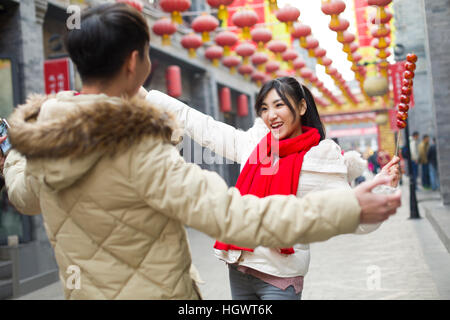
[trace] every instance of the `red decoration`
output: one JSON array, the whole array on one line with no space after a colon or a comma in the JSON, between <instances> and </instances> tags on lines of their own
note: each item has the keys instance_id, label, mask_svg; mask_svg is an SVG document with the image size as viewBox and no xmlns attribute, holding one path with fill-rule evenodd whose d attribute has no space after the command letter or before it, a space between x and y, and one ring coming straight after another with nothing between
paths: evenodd
<instances>
[{"instance_id":1,"label":"red decoration","mask_svg":"<svg viewBox=\"0 0 450 320\"><path fill-rule=\"evenodd\" d=\"M216 35L215 40L216 43L224 48L224 56L229 56L230 54L230 47L234 46L238 41L238 37L234 32L228 31L223 31Z\"/></svg>"},{"instance_id":2,"label":"red decoration","mask_svg":"<svg viewBox=\"0 0 450 320\"><path fill-rule=\"evenodd\" d=\"M392 18L393 17L392 13L391 13L386 10L385 10L383 18L376 15L372 15L370 20L372 24L385 24L389 23L389 22Z\"/></svg>"},{"instance_id":3,"label":"red decoration","mask_svg":"<svg viewBox=\"0 0 450 320\"><path fill-rule=\"evenodd\" d=\"M402 85L408 87L412 88L413 86L413 80L411 79L406 79L406 78L402 80Z\"/></svg>"},{"instance_id":4,"label":"red decoration","mask_svg":"<svg viewBox=\"0 0 450 320\"><path fill-rule=\"evenodd\" d=\"M371 33L373 37L378 38L385 37L389 36L391 31L389 27L382 25L382 27L377 27L372 29Z\"/></svg>"},{"instance_id":5,"label":"red decoration","mask_svg":"<svg viewBox=\"0 0 450 320\"><path fill-rule=\"evenodd\" d=\"M415 63L409 62L409 61L405 63L405 69L409 71L414 72L416 68L416 67Z\"/></svg>"},{"instance_id":6,"label":"red decoration","mask_svg":"<svg viewBox=\"0 0 450 320\"><path fill-rule=\"evenodd\" d=\"M235 56L228 56L224 58L223 58L222 62L226 67L230 68L230 73L233 74L235 73L235 70L237 66L241 63L241 59Z\"/></svg>"},{"instance_id":7,"label":"red decoration","mask_svg":"<svg viewBox=\"0 0 450 320\"><path fill-rule=\"evenodd\" d=\"M306 66L306 64L304 60L300 57L299 57L293 61L293 67L296 71L297 70L301 69Z\"/></svg>"},{"instance_id":8,"label":"red decoration","mask_svg":"<svg viewBox=\"0 0 450 320\"><path fill-rule=\"evenodd\" d=\"M221 59L223 55L223 48L215 45L210 47L205 50L205 57L208 59L212 61L213 65L217 67L219 64L219 59Z\"/></svg>"},{"instance_id":9,"label":"red decoration","mask_svg":"<svg viewBox=\"0 0 450 320\"><path fill-rule=\"evenodd\" d=\"M246 94L242 94L238 96L237 105L237 112L238 116L243 117L247 116L248 114L248 98Z\"/></svg>"},{"instance_id":10,"label":"red decoration","mask_svg":"<svg viewBox=\"0 0 450 320\"><path fill-rule=\"evenodd\" d=\"M268 61L268 57L265 53L261 52L256 52L251 58L251 60L252 64L256 66L259 69L257 70L263 71L264 69L264 64Z\"/></svg>"},{"instance_id":11,"label":"red decoration","mask_svg":"<svg viewBox=\"0 0 450 320\"><path fill-rule=\"evenodd\" d=\"M172 18L172 22L181 24L182 22L181 12L185 11L189 9L191 5L191 1L189 0L159 0L159 4L163 10L163 11L172 13L171 14Z\"/></svg>"},{"instance_id":12,"label":"red decoration","mask_svg":"<svg viewBox=\"0 0 450 320\"><path fill-rule=\"evenodd\" d=\"M218 26L219 25L219 21L214 17L213 16L204 14L197 17L193 20L191 26L194 31L202 34L202 38L203 42L207 42L210 41L209 32L211 32L215 30Z\"/></svg>"},{"instance_id":13,"label":"red decoration","mask_svg":"<svg viewBox=\"0 0 450 320\"><path fill-rule=\"evenodd\" d=\"M279 70L280 66L280 63L277 61L272 60L272 61L267 62L266 67L265 69L267 73L272 73L272 76L275 76L275 72Z\"/></svg>"},{"instance_id":14,"label":"red decoration","mask_svg":"<svg viewBox=\"0 0 450 320\"><path fill-rule=\"evenodd\" d=\"M242 65L238 67L238 72L242 75L247 79L251 73L252 74L254 72L254 68L250 65Z\"/></svg>"},{"instance_id":15,"label":"red decoration","mask_svg":"<svg viewBox=\"0 0 450 320\"><path fill-rule=\"evenodd\" d=\"M293 49L288 49L282 53L282 59L290 64L290 68L292 68L293 61L298 57L298 53Z\"/></svg>"},{"instance_id":16,"label":"red decoration","mask_svg":"<svg viewBox=\"0 0 450 320\"><path fill-rule=\"evenodd\" d=\"M254 45L252 43L248 42L244 42L244 43L239 44L235 49L236 54L243 57L243 64L248 64L249 57L253 55L255 53L256 49Z\"/></svg>"},{"instance_id":17,"label":"red decoration","mask_svg":"<svg viewBox=\"0 0 450 320\"><path fill-rule=\"evenodd\" d=\"M306 44L305 49L307 49L310 57L314 57L314 51L319 45L319 44L318 40L317 40L311 36L308 36L306 39Z\"/></svg>"},{"instance_id":18,"label":"red decoration","mask_svg":"<svg viewBox=\"0 0 450 320\"><path fill-rule=\"evenodd\" d=\"M251 74L251 79L256 82L258 86L261 86L261 83L266 79L266 75L262 72L258 71L254 71L252 75Z\"/></svg>"},{"instance_id":19,"label":"red decoration","mask_svg":"<svg viewBox=\"0 0 450 320\"><path fill-rule=\"evenodd\" d=\"M311 36L311 28L307 25L299 23L295 23L293 29L293 33L292 31L291 36L294 38L298 38L301 46L304 48L306 47L306 36L307 38L310 34Z\"/></svg>"},{"instance_id":20,"label":"red decoration","mask_svg":"<svg viewBox=\"0 0 450 320\"><path fill-rule=\"evenodd\" d=\"M287 44L284 42L280 40L272 40L267 44L267 48L277 56L277 59L281 59L281 53L287 50Z\"/></svg>"},{"instance_id":21,"label":"red decoration","mask_svg":"<svg viewBox=\"0 0 450 320\"><path fill-rule=\"evenodd\" d=\"M415 73L407 70L404 72L404 78L407 79L413 79L415 74L413 74Z\"/></svg>"},{"instance_id":22,"label":"red decoration","mask_svg":"<svg viewBox=\"0 0 450 320\"><path fill-rule=\"evenodd\" d=\"M410 97L402 94L400 97L400 102L405 104L409 104L410 100Z\"/></svg>"},{"instance_id":23,"label":"red decoration","mask_svg":"<svg viewBox=\"0 0 450 320\"><path fill-rule=\"evenodd\" d=\"M162 44L165 45L170 45L170 35L171 35L177 31L176 25L169 19L167 18L163 18L158 20L153 24L152 31L156 34L160 36L162 36Z\"/></svg>"},{"instance_id":24,"label":"red decoration","mask_svg":"<svg viewBox=\"0 0 450 320\"><path fill-rule=\"evenodd\" d=\"M333 31L338 32L342 32L347 30L350 24L348 20L340 18L338 19L339 23L337 24L332 24L330 21L329 28Z\"/></svg>"},{"instance_id":25,"label":"red decoration","mask_svg":"<svg viewBox=\"0 0 450 320\"><path fill-rule=\"evenodd\" d=\"M326 67L330 66L332 64L332 60L331 59L327 57L323 57L322 60L322 65Z\"/></svg>"},{"instance_id":26,"label":"red decoration","mask_svg":"<svg viewBox=\"0 0 450 320\"><path fill-rule=\"evenodd\" d=\"M306 80L311 78L313 76L313 72L311 70L307 68L303 68L300 72L300 76L304 79Z\"/></svg>"},{"instance_id":27,"label":"red decoration","mask_svg":"<svg viewBox=\"0 0 450 320\"><path fill-rule=\"evenodd\" d=\"M232 19L233 24L243 29L243 38L245 39L249 39L251 38L250 33L250 27L254 26L258 21L258 16L253 10L249 10L245 9L244 10L238 11L233 14Z\"/></svg>"},{"instance_id":28,"label":"red decoration","mask_svg":"<svg viewBox=\"0 0 450 320\"><path fill-rule=\"evenodd\" d=\"M406 122L402 120L397 120L397 127L400 129L402 129L406 127Z\"/></svg>"},{"instance_id":29,"label":"red decoration","mask_svg":"<svg viewBox=\"0 0 450 320\"><path fill-rule=\"evenodd\" d=\"M291 32L292 30L293 23L298 19L300 15L300 11L296 8L292 6L288 5L276 11L276 18L281 22L285 23L287 32Z\"/></svg>"},{"instance_id":30,"label":"red decoration","mask_svg":"<svg viewBox=\"0 0 450 320\"><path fill-rule=\"evenodd\" d=\"M71 66L72 62L69 58L62 58L58 59L52 59L44 61L44 70L45 88L46 94L53 94L62 91L71 90L70 82L71 76L71 70L73 70Z\"/></svg>"},{"instance_id":31,"label":"red decoration","mask_svg":"<svg viewBox=\"0 0 450 320\"><path fill-rule=\"evenodd\" d=\"M180 67L176 66L177 65L173 65L166 68L166 83L167 91L168 95L169 95L176 98L180 97L182 95L182 91L181 72Z\"/></svg>"},{"instance_id":32,"label":"red decoration","mask_svg":"<svg viewBox=\"0 0 450 320\"><path fill-rule=\"evenodd\" d=\"M403 111L398 111L397 115L397 119L401 120L406 121L407 117L408 117L408 113Z\"/></svg>"},{"instance_id":33,"label":"red decoration","mask_svg":"<svg viewBox=\"0 0 450 320\"><path fill-rule=\"evenodd\" d=\"M251 39L258 44L258 50L263 50L264 48L265 43L269 42L272 38L272 32L268 29L267 29L260 27L256 27L258 28L254 28L251 32Z\"/></svg>"},{"instance_id":34,"label":"red decoration","mask_svg":"<svg viewBox=\"0 0 450 320\"><path fill-rule=\"evenodd\" d=\"M339 20L338 15L344 11L346 7L344 1L338 0L333 0L329 2L323 2L321 8L324 13L331 16L330 28L333 27L337 27L339 24Z\"/></svg>"},{"instance_id":35,"label":"red decoration","mask_svg":"<svg viewBox=\"0 0 450 320\"><path fill-rule=\"evenodd\" d=\"M181 42L181 44L184 48L189 50L189 56L192 58L196 56L196 49L200 47L202 45L202 41L201 37L195 34L191 33L182 37Z\"/></svg>"},{"instance_id":36,"label":"red decoration","mask_svg":"<svg viewBox=\"0 0 450 320\"><path fill-rule=\"evenodd\" d=\"M220 101L220 110L225 113L225 112L229 112L232 110L231 99L231 93L229 88L225 87L224 87L220 89L219 97Z\"/></svg>"}]
</instances>

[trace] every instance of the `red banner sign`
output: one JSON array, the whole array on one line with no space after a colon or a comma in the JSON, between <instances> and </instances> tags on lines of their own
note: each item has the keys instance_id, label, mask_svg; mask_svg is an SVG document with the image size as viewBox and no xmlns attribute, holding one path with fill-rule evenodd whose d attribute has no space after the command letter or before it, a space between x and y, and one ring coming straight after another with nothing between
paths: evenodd
<instances>
[{"instance_id":1,"label":"red banner sign","mask_svg":"<svg viewBox=\"0 0 450 320\"><path fill-rule=\"evenodd\" d=\"M368 11L369 8L367 0L354 0L355 11L356 19L357 32L359 44L360 47L370 46L372 38L370 33L369 26L370 20L369 22Z\"/></svg>"},{"instance_id":2,"label":"red banner sign","mask_svg":"<svg viewBox=\"0 0 450 320\"><path fill-rule=\"evenodd\" d=\"M59 59L55 59L44 61L44 70L45 88L46 94L51 94L56 93L60 91L70 90L70 75L71 77L70 71L71 67L69 58L63 58Z\"/></svg>"}]
</instances>

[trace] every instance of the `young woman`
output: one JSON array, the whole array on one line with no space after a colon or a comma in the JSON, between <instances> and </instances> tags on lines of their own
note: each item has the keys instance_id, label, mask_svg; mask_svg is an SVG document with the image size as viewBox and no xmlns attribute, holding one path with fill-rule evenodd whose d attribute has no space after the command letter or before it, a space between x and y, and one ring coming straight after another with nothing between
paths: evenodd
<instances>
[{"instance_id":1,"label":"young woman","mask_svg":"<svg viewBox=\"0 0 450 320\"><path fill-rule=\"evenodd\" d=\"M294 77L284 77L267 82L260 91L256 100L255 107L258 116L253 127L246 132L240 131L213 119L179 102L168 100L166 96L156 91L150 91L146 98L175 112L188 134L197 142L228 158L241 163L241 172L236 185L242 194L251 194L261 197L277 194L292 194L302 198L311 191L338 188L350 188L349 182L361 174L365 164L360 158L342 156L339 146L331 140L325 138L325 133L313 98L308 88L300 84ZM303 286L303 278L307 273L310 259L309 246L298 244L291 248L270 248L259 246L254 250L220 242L216 242L214 246L217 257L229 265L231 292L233 299L300 299ZM384 170L384 174L390 174L398 178L397 157ZM366 233L376 229L378 225L360 225L356 233Z\"/></svg>"}]
</instances>

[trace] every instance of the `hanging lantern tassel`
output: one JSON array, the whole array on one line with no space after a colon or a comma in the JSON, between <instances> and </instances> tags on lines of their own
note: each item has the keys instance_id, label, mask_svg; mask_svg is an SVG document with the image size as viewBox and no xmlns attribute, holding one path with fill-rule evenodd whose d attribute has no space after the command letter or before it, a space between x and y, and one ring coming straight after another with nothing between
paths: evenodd
<instances>
[{"instance_id":1,"label":"hanging lantern tassel","mask_svg":"<svg viewBox=\"0 0 450 320\"><path fill-rule=\"evenodd\" d=\"M300 45L302 48L306 48L307 44L307 42L306 37L300 37L299 39Z\"/></svg>"},{"instance_id":2,"label":"hanging lantern tassel","mask_svg":"<svg viewBox=\"0 0 450 320\"><path fill-rule=\"evenodd\" d=\"M171 14L172 22L179 24L182 24L183 22L181 14L181 12L177 11L173 11Z\"/></svg>"},{"instance_id":3,"label":"hanging lantern tassel","mask_svg":"<svg viewBox=\"0 0 450 320\"><path fill-rule=\"evenodd\" d=\"M286 21L286 32L290 34L293 32L293 23L292 21L288 21L287 23Z\"/></svg>"},{"instance_id":4,"label":"hanging lantern tassel","mask_svg":"<svg viewBox=\"0 0 450 320\"><path fill-rule=\"evenodd\" d=\"M269 5L270 11L273 13L277 11L278 9L277 0L270 0Z\"/></svg>"},{"instance_id":5,"label":"hanging lantern tassel","mask_svg":"<svg viewBox=\"0 0 450 320\"><path fill-rule=\"evenodd\" d=\"M219 65L219 59L213 59L212 62L213 66L218 67Z\"/></svg>"},{"instance_id":6,"label":"hanging lantern tassel","mask_svg":"<svg viewBox=\"0 0 450 320\"><path fill-rule=\"evenodd\" d=\"M190 48L188 49L189 53L189 57L191 58L195 58L196 56L196 52L195 48Z\"/></svg>"},{"instance_id":7,"label":"hanging lantern tassel","mask_svg":"<svg viewBox=\"0 0 450 320\"><path fill-rule=\"evenodd\" d=\"M218 19L223 20L227 20L228 18L228 11L225 5L221 4L219 7L218 14Z\"/></svg>"},{"instance_id":8,"label":"hanging lantern tassel","mask_svg":"<svg viewBox=\"0 0 450 320\"><path fill-rule=\"evenodd\" d=\"M309 57L314 57L315 55L314 49L308 49L308 53Z\"/></svg>"},{"instance_id":9,"label":"hanging lantern tassel","mask_svg":"<svg viewBox=\"0 0 450 320\"><path fill-rule=\"evenodd\" d=\"M331 16L330 27L335 28L336 28L340 25L339 16L336 14L332 14Z\"/></svg>"},{"instance_id":10,"label":"hanging lantern tassel","mask_svg":"<svg viewBox=\"0 0 450 320\"><path fill-rule=\"evenodd\" d=\"M242 34L244 39L248 40L251 39L250 30L251 29L247 26L245 27L243 27L243 32Z\"/></svg>"},{"instance_id":11,"label":"hanging lantern tassel","mask_svg":"<svg viewBox=\"0 0 450 320\"><path fill-rule=\"evenodd\" d=\"M210 39L209 32L205 31L203 32L202 33L202 41L205 43L210 41Z\"/></svg>"},{"instance_id":12,"label":"hanging lantern tassel","mask_svg":"<svg viewBox=\"0 0 450 320\"><path fill-rule=\"evenodd\" d=\"M236 72L236 67L235 66L231 66L230 68L230 72L229 70L230 74L235 74Z\"/></svg>"},{"instance_id":13,"label":"hanging lantern tassel","mask_svg":"<svg viewBox=\"0 0 450 320\"><path fill-rule=\"evenodd\" d=\"M224 56L230 56L231 51L229 46L226 46L225 44L224 49Z\"/></svg>"},{"instance_id":14,"label":"hanging lantern tassel","mask_svg":"<svg viewBox=\"0 0 450 320\"><path fill-rule=\"evenodd\" d=\"M344 36L343 31L337 31L337 41L341 43L344 41Z\"/></svg>"},{"instance_id":15,"label":"hanging lantern tassel","mask_svg":"<svg viewBox=\"0 0 450 320\"><path fill-rule=\"evenodd\" d=\"M170 36L169 34L164 34L162 37L162 45L167 46L167 45L171 45L171 41Z\"/></svg>"}]
</instances>

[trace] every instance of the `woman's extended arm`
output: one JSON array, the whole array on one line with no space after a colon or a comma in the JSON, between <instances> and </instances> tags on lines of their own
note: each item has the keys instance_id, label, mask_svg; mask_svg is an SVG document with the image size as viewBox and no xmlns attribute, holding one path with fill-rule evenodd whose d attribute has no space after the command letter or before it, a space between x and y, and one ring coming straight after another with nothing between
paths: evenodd
<instances>
[{"instance_id":1,"label":"woman's extended arm","mask_svg":"<svg viewBox=\"0 0 450 320\"><path fill-rule=\"evenodd\" d=\"M218 155L239 163L243 160L243 152L247 149L249 144L257 144L267 131L262 130L255 125L247 131L242 131L215 119L196 110L190 107L178 100L156 90L152 90L147 93L145 99L153 105L163 108L174 113L184 131L189 137L202 146L214 151ZM145 89L141 89L139 94L142 98Z\"/></svg>"}]
</instances>

